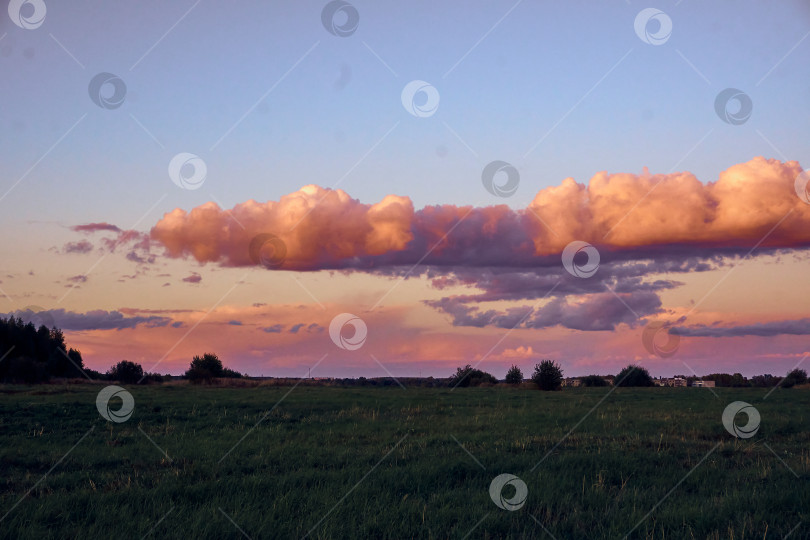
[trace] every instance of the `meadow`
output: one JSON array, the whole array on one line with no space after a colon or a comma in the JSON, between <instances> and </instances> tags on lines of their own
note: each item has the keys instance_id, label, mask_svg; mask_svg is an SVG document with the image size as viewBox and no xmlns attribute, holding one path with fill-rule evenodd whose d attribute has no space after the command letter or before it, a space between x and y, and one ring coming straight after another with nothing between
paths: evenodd
<instances>
[{"instance_id":1,"label":"meadow","mask_svg":"<svg viewBox=\"0 0 810 540\"><path fill-rule=\"evenodd\" d=\"M133 415L124 423L107 422L98 414L95 399L103 385L87 384L0 387L0 465L0 536L4 538L548 538L760 538L810 538L810 390L781 388L766 398L767 389L633 388L578 388L545 393L528 388L442 388L275 386L238 387L173 384L128 387L136 401ZM737 399L753 404L762 416L760 431L749 439L734 438L720 422L724 407ZM500 509L489 496L490 481L502 473L511 473L526 483L528 494L524 507L514 511Z\"/></svg>"}]
</instances>

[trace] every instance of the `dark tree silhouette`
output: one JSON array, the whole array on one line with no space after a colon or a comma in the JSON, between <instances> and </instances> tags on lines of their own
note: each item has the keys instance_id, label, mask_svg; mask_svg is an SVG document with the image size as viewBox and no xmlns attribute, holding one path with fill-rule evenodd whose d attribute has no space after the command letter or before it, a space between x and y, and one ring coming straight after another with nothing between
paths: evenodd
<instances>
[{"instance_id":1,"label":"dark tree silhouette","mask_svg":"<svg viewBox=\"0 0 810 540\"><path fill-rule=\"evenodd\" d=\"M546 359L536 365L532 377L533 382L542 390L549 391L560 390L562 385L563 372L560 366L554 361Z\"/></svg>"},{"instance_id":2,"label":"dark tree silhouette","mask_svg":"<svg viewBox=\"0 0 810 540\"><path fill-rule=\"evenodd\" d=\"M654 382L647 369L640 366L631 364L624 368L616 375L615 382L616 386L627 387L649 387L654 386Z\"/></svg>"},{"instance_id":3,"label":"dark tree silhouette","mask_svg":"<svg viewBox=\"0 0 810 540\"><path fill-rule=\"evenodd\" d=\"M790 387L807 383L808 379L807 372L804 370L796 368L789 372L781 384L785 387Z\"/></svg>"},{"instance_id":4,"label":"dark tree silhouette","mask_svg":"<svg viewBox=\"0 0 810 540\"><path fill-rule=\"evenodd\" d=\"M185 374L186 378L195 383L204 382L210 383L216 378L242 378L241 374L224 366L216 354L206 352L203 356L195 355L192 360L188 369Z\"/></svg>"},{"instance_id":5,"label":"dark tree silhouette","mask_svg":"<svg viewBox=\"0 0 810 540\"><path fill-rule=\"evenodd\" d=\"M581 378L581 385L584 387L603 387L608 386L607 380L601 376L597 375L589 375Z\"/></svg>"},{"instance_id":6,"label":"dark tree silhouette","mask_svg":"<svg viewBox=\"0 0 810 540\"><path fill-rule=\"evenodd\" d=\"M765 374L761 375L756 375L751 378L750 385L754 387L769 388L773 387L777 385L781 385L784 387L792 387L795 383L792 381L787 381L781 377L770 374Z\"/></svg>"},{"instance_id":7,"label":"dark tree silhouette","mask_svg":"<svg viewBox=\"0 0 810 540\"><path fill-rule=\"evenodd\" d=\"M47 380L51 377L64 377L68 378L83 377L83 361L79 351L67 348L62 331L57 328L50 329L43 325L38 328L31 322L25 322L19 317L10 316L8 319L0 318L0 356L6 355L0 364L0 381L33 383Z\"/></svg>"},{"instance_id":8,"label":"dark tree silhouette","mask_svg":"<svg viewBox=\"0 0 810 540\"><path fill-rule=\"evenodd\" d=\"M509 384L520 384L523 380L523 374L519 367L514 364L508 371L505 378L505 382Z\"/></svg>"},{"instance_id":9,"label":"dark tree silhouette","mask_svg":"<svg viewBox=\"0 0 810 540\"><path fill-rule=\"evenodd\" d=\"M462 387L479 386L484 383L495 384L497 383L497 379L489 373L473 368L469 364L465 366L457 368L456 373L450 378L450 385L454 387L458 386Z\"/></svg>"},{"instance_id":10,"label":"dark tree silhouette","mask_svg":"<svg viewBox=\"0 0 810 540\"><path fill-rule=\"evenodd\" d=\"M140 382L144 374L143 369L141 365L127 360L122 360L114 366L109 369L106 375L108 379L118 381L125 384L134 384Z\"/></svg>"}]
</instances>

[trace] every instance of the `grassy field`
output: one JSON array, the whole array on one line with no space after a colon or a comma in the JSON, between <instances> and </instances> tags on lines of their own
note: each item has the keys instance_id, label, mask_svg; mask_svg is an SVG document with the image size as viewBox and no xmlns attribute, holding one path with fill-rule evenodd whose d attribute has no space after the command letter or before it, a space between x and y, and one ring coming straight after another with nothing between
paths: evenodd
<instances>
[{"instance_id":1,"label":"grassy field","mask_svg":"<svg viewBox=\"0 0 810 540\"><path fill-rule=\"evenodd\" d=\"M810 538L810 390L778 390L764 400L766 389L716 389L717 397L707 389L614 389L568 389L559 393L507 388L436 389L297 387L226 388L170 385L129 388L136 402L133 416L122 424L102 420L94 402L101 385L0 386L1 427L0 534L4 538L242 538L465 538L625 538L783 538ZM727 403L746 400L761 412L761 429L752 439L736 439L724 429L720 417ZM513 473L528 485L527 504L515 512L499 509L489 496L490 481L501 473Z\"/></svg>"}]
</instances>

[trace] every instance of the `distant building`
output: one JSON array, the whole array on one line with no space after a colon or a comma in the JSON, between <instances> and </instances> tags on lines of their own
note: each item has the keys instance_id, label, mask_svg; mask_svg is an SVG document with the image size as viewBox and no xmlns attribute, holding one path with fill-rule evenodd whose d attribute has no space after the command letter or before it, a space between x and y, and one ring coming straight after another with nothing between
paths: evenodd
<instances>
[{"instance_id":1,"label":"distant building","mask_svg":"<svg viewBox=\"0 0 810 540\"><path fill-rule=\"evenodd\" d=\"M579 387L581 384L581 379L577 377L571 377L569 378L565 378L563 381L563 386L572 387Z\"/></svg>"},{"instance_id":2,"label":"distant building","mask_svg":"<svg viewBox=\"0 0 810 540\"><path fill-rule=\"evenodd\" d=\"M677 387L687 387L687 383L686 379L679 377L675 377L675 378L671 380L673 381L672 386Z\"/></svg>"},{"instance_id":3,"label":"distant building","mask_svg":"<svg viewBox=\"0 0 810 540\"><path fill-rule=\"evenodd\" d=\"M703 387L710 388L715 387L715 381L707 380L697 380L693 382L692 386L697 387Z\"/></svg>"}]
</instances>

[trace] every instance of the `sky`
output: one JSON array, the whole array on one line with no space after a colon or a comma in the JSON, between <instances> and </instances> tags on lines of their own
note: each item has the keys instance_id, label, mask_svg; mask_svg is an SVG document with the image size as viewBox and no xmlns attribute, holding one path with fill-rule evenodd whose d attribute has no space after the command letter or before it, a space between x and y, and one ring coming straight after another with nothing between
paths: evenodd
<instances>
[{"instance_id":1,"label":"sky","mask_svg":"<svg viewBox=\"0 0 810 540\"><path fill-rule=\"evenodd\" d=\"M513 363L527 374L542 358L557 360L567 375L612 374L633 361L660 375L730 372L782 374L806 361L810 325L807 250L810 245L810 206L806 188L810 123L810 5L806 2L663 2L651 6L634 0L603 2L276 2L148 1L102 4L87 1L13 0L0 16L0 164L0 312L57 324L90 367L102 371L123 358L141 363L147 371L181 374L194 354L216 352L231 369L264 376L448 376L460 365L473 364L502 378Z\"/></svg>"}]
</instances>

